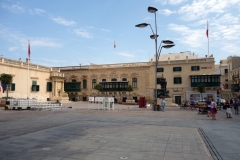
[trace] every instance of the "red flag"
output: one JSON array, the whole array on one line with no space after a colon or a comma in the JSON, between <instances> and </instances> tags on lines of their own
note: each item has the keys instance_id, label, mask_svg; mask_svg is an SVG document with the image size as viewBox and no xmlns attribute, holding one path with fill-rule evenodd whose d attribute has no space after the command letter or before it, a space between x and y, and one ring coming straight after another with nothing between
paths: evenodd
<instances>
[{"instance_id":1,"label":"red flag","mask_svg":"<svg viewBox=\"0 0 240 160\"><path fill-rule=\"evenodd\" d=\"M28 42L28 57L30 60L30 42Z\"/></svg>"},{"instance_id":2,"label":"red flag","mask_svg":"<svg viewBox=\"0 0 240 160\"><path fill-rule=\"evenodd\" d=\"M116 48L115 39L114 41L114 48Z\"/></svg>"},{"instance_id":3,"label":"red flag","mask_svg":"<svg viewBox=\"0 0 240 160\"><path fill-rule=\"evenodd\" d=\"M207 26L206 35L208 39L208 20L207 22Z\"/></svg>"}]
</instances>

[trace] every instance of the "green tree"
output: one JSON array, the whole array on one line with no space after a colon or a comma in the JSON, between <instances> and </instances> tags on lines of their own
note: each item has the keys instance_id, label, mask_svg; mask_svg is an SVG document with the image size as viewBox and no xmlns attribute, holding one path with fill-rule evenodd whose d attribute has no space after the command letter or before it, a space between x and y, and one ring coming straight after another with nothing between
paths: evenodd
<instances>
[{"instance_id":1,"label":"green tree","mask_svg":"<svg viewBox=\"0 0 240 160\"><path fill-rule=\"evenodd\" d=\"M1 74L0 79L1 83L6 85L6 89L7 93L6 100L7 102L8 96L8 92L9 86L12 82L12 78L13 79L12 75L8 74L3 74L5 73Z\"/></svg>"},{"instance_id":2,"label":"green tree","mask_svg":"<svg viewBox=\"0 0 240 160\"><path fill-rule=\"evenodd\" d=\"M101 84L96 84L94 88L94 89L98 90L98 94L99 96L99 92L103 89L103 85Z\"/></svg>"},{"instance_id":3,"label":"green tree","mask_svg":"<svg viewBox=\"0 0 240 160\"><path fill-rule=\"evenodd\" d=\"M197 87L198 93L199 91L201 95L201 99L203 102L203 98L202 93L206 92L205 91L205 84L202 83L198 85Z\"/></svg>"},{"instance_id":4,"label":"green tree","mask_svg":"<svg viewBox=\"0 0 240 160\"><path fill-rule=\"evenodd\" d=\"M128 90L130 96L130 92L134 91L133 90L132 86L130 85L128 85L126 89L127 92Z\"/></svg>"}]
</instances>

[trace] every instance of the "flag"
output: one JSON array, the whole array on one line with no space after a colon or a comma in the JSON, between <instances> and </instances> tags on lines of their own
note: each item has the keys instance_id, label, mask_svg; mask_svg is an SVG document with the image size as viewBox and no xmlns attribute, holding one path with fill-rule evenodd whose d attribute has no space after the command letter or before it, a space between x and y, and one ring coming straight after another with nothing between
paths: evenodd
<instances>
[{"instance_id":1,"label":"flag","mask_svg":"<svg viewBox=\"0 0 240 160\"><path fill-rule=\"evenodd\" d=\"M227 84L222 83L222 87L221 85L222 90L228 89L228 88Z\"/></svg>"},{"instance_id":2,"label":"flag","mask_svg":"<svg viewBox=\"0 0 240 160\"><path fill-rule=\"evenodd\" d=\"M30 40L28 43L28 57L30 60Z\"/></svg>"},{"instance_id":3,"label":"flag","mask_svg":"<svg viewBox=\"0 0 240 160\"><path fill-rule=\"evenodd\" d=\"M208 39L208 20L207 22L207 26L206 35Z\"/></svg>"},{"instance_id":4,"label":"flag","mask_svg":"<svg viewBox=\"0 0 240 160\"><path fill-rule=\"evenodd\" d=\"M114 41L114 48L116 48L115 39Z\"/></svg>"}]
</instances>

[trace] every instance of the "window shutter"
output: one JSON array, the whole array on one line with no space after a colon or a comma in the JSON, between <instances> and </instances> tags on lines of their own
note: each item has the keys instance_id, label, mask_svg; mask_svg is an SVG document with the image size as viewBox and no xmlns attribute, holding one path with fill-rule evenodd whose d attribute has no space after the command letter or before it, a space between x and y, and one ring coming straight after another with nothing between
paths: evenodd
<instances>
[{"instance_id":1,"label":"window shutter","mask_svg":"<svg viewBox=\"0 0 240 160\"><path fill-rule=\"evenodd\" d=\"M39 91L40 87L39 85L36 85L36 91Z\"/></svg>"},{"instance_id":2,"label":"window shutter","mask_svg":"<svg viewBox=\"0 0 240 160\"><path fill-rule=\"evenodd\" d=\"M11 86L11 91L15 91L15 83L12 83Z\"/></svg>"}]
</instances>

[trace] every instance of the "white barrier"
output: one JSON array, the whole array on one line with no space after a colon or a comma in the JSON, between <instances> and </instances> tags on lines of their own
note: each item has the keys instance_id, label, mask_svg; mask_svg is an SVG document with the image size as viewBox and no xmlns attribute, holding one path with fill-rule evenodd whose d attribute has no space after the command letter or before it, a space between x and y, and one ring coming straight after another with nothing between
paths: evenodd
<instances>
[{"instance_id":1,"label":"white barrier","mask_svg":"<svg viewBox=\"0 0 240 160\"><path fill-rule=\"evenodd\" d=\"M95 105L97 105L97 109L100 110L100 109L103 110L104 109L103 105L104 97L95 97Z\"/></svg>"},{"instance_id":2,"label":"white barrier","mask_svg":"<svg viewBox=\"0 0 240 160\"><path fill-rule=\"evenodd\" d=\"M94 99L96 98L93 97L89 97L88 102L88 109L95 109Z\"/></svg>"},{"instance_id":3,"label":"white barrier","mask_svg":"<svg viewBox=\"0 0 240 160\"><path fill-rule=\"evenodd\" d=\"M89 97L88 102L88 109L92 109L105 110L114 110L114 98L112 97Z\"/></svg>"}]
</instances>

